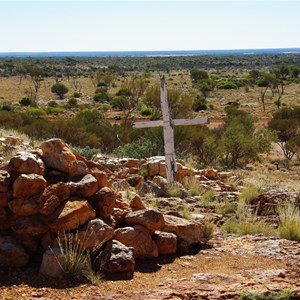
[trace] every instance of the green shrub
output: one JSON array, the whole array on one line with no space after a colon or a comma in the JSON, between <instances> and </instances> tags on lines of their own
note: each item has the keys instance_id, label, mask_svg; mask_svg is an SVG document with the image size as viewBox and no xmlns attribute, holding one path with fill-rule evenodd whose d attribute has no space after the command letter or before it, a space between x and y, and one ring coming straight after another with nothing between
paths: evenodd
<instances>
[{"instance_id":1,"label":"green shrub","mask_svg":"<svg viewBox=\"0 0 300 300\"><path fill-rule=\"evenodd\" d=\"M71 97L68 101L68 105L71 107L76 107L78 103L77 99L76 99L72 97L72 99Z\"/></svg>"},{"instance_id":2,"label":"green shrub","mask_svg":"<svg viewBox=\"0 0 300 300\"><path fill-rule=\"evenodd\" d=\"M20 105L25 106L30 106L32 103L33 102L32 99L31 99L27 97L23 97L19 102Z\"/></svg>"},{"instance_id":3,"label":"green shrub","mask_svg":"<svg viewBox=\"0 0 300 300\"><path fill-rule=\"evenodd\" d=\"M207 110L208 106L207 108L207 102L206 98L198 96L197 96L193 103L193 107L192 105L193 110L197 112L198 111Z\"/></svg>"},{"instance_id":4,"label":"green shrub","mask_svg":"<svg viewBox=\"0 0 300 300\"><path fill-rule=\"evenodd\" d=\"M161 149L160 145L159 145L152 141L148 139L144 138L141 138L136 141L131 143L126 144L115 149L113 153L118 156L123 157L127 157L140 159L144 158L158 155L162 155Z\"/></svg>"},{"instance_id":5,"label":"green shrub","mask_svg":"<svg viewBox=\"0 0 300 300\"><path fill-rule=\"evenodd\" d=\"M48 107L58 107L58 103L56 101L52 100L48 102Z\"/></svg>"},{"instance_id":6,"label":"green shrub","mask_svg":"<svg viewBox=\"0 0 300 300\"><path fill-rule=\"evenodd\" d=\"M94 156L100 152L100 150L95 148L91 148L88 146L87 146L83 148L77 147L73 147L71 146L72 151L79 154L80 155L84 157L89 160L91 160Z\"/></svg>"},{"instance_id":7,"label":"green shrub","mask_svg":"<svg viewBox=\"0 0 300 300\"><path fill-rule=\"evenodd\" d=\"M13 107L11 104L4 104L1 106L1 110L4 111L10 112L13 111L14 108Z\"/></svg>"},{"instance_id":8,"label":"green shrub","mask_svg":"<svg viewBox=\"0 0 300 300\"><path fill-rule=\"evenodd\" d=\"M151 116L153 112L150 108L143 108L140 112L142 116Z\"/></svg>"},{"instance_id":9,"label":"green shrub","mask_svg":"<svg viewBox=\"0 0 300 300\"><path fill-rule=\"evenodd\" d=\"M48 107L47 112L47 114L57 115L63 112L63 109L59 107Z\"/></svg>"},{"instance_id":10,"label":"green shrub","mask_svg":"<svg viewBox=\"0 0 300 300\"><path fill-rule=\"evenodd\" d=\"M37 108L33 107L31 108L30 108L25 112L29 115L33 117L41 117L47 114L46 113L42 108Z\"/></svg>"},{"instance_id":11,"label":"green shrub","mask_svg":"<svg viewBox=\"0 0 300 300\"><path fill-rule=\"evenodd\" d=\"M82 93L78 92L74 92L72 96L75 98L80 98L82 95Z\"/></svg>"},{"instance_id":12,"label":"green shrub","mask_svg":"<svg viewBox=\"0 0 300 300\"><path fill-rule=\"evenodd\" d=\"M232 81L221 81L217 83L216 87L220 89L237 89L238 87L236 83Z\"/></svg>"},{"instance_id":13,"label":"green shrub","mask_svg":"<svg viewBox=\"0 0 300 300\"><path fill-rule=\"evenodd\" d=\"M93 97L93 100L96 102L104 102L109 101L109 96L107 92L105 91L101 92L96 92Z\"/></svg>"}]
</instances>

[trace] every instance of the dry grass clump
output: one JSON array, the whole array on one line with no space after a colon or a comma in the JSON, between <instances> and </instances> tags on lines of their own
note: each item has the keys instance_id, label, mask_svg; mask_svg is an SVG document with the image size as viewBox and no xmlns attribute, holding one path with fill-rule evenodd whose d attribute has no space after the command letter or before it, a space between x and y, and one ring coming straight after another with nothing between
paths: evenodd
<instances>
[{"instance_id":1,"label":"dry grass clump","mask_svg":"<svg viewBox=\"0 0 300 300\"><path fill-rule=\"evenodd\" d=\"M66 278L86 278L91 284L97 285L101 283L103 279L102 274L94 272L92 268L91 258L92 254L96 252L102 245L104 243L101 243L92 250L86 250L84 246L84 241L87 241L90 237L85 234L83 238L84 239L80 239L78 229L75 234L68 232L69 233L64 232L58 235L57 241L60 252L59 256L53 251L52 251L56 258L58 263L62 270Z\"/></svg>"},{"instance_id":2,"label":"dry grass clump","mask_svg":"<svg viewBox=\"0 0 300 300\"><path fill-rule=\"evenodd\" d=\"M183 185L184 187L188 192L191 196L198 196L204 193L203 187L200 184L198 179L192 176L188 177L185 177L183 181Z\"/></svg>"},{"instance_id":3,"label":"dry grass clump","mask_svg":"<svg viewBox=\"0 0 300 300\"><path fill-rule=\"evenodd\" d=\"M278 207L278 211L280 223L279 226L279 233L280 237L300 242L300 210L297 206L294 200L289 202Z\"/></svg>"},{"instance_id":4,"label":"dry grass clump","mask_svg":"<svg viewBox=\"0 0 300 300\"><path fill-rule=\"evenodd\" d=\"M239 195L239 201L245 203L245 204L249 204L252 200L256 199L262 192L261 188L259 186L255 186L251 184L248 184L242 191Z\"/></svg>"},{"instance_id":5,"label":"dry grass clump","mask_svg":"<svg viewBox=\"0 0 300 300\"><path fill-rule=\"evenodd\" d=\"M228 220L223 226L224 230L230 233L234 233L240 235L244 235L251 234L249 235L259 234L263 234L267 236L272 236L276 235L276 230L272 226L268 224L263 220L258 218L256 214L251 211L246 205L243 210L243 212L241 208L240 209L239 215L236 216Z\"/></svg>"}]
</instances>

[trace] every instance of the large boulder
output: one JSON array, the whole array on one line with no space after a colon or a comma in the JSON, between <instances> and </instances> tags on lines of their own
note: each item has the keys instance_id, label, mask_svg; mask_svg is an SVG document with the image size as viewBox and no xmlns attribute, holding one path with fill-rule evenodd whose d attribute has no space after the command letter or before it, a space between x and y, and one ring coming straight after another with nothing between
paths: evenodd
<instances>
[{"instance_id":1,"label":"large boulder","mask_svg":"<svg viewBox=\"0 0 300 300\"><path fill-rule=\"evenodd\" d=\"M108 217L113 214L113 209L115 205L116 201L116 195L110 188L106 187L105 187L96 192L91 198L90 196L89 201L94 209L96 210L96 215L104 218Z\"/></svg>"},{"instance_id":2,"label":"large boulder","mask_svg":"<svg viewBox=\"0 0 300 300\"><path fill-rule=\"evenodd\" d=\"M27 264L29 260L29 256L21 245L17 243L17 242L13 237L9 236L0 236L0 266L18 267L22 267L26 265Z\"/></svg>"},{"instance_id":3,"label":"large boulder","mask_svg":"<svg viewBox=\"0 0 300 300\"><path fill-rule=\"evenodd\" d=\"M168 215L164 215L165 223L165 225L161 231L173 233L180 239L184 241L189 245L206 243L207 241L204 237L204 233L203 226L201 223L197 223L191 222L185 219L174 216Z\"/></svg>"},{"instance_id":4,"label":"large boulder","mask_svg":"<svg viewBox=\"0 0 300 300\"><path fill-rule=\"evenodd\" d=\"M106 271L110 273L128 273L132 276L135 268L134 251L133 247L128 247L116 240L110 240L106 245L100 257L100 261L96 261L96 267L101 271Z\"/></svg>"},{"instance_id":5,"label":"large boulder","mask_svg":"<svg viewBox=\"0 0 300 300\"><path fill-rule=\"evenodd\" d=\"M0 170L0 193L6 193L10 190L11 182L10 174L6 171L4 170Z\"/></svg>"},{"instance_id":6,"label":"large boulder","mask_svg":"<svg viewBox=\"0 0 300 300\"><path fill-rule=\"evenodd\" d=\"M175 254L177 251L177 237L175 234L166 232L156 232L153 237L153 238L157 245L159 254Z\"/></svg>"},{"instance_id":7,"label":"large boulder","mask_svg":"<svg viewBox=\"0 0 300 300\"><path fill-rule=\"evenodd\" d=\"M128 247L134 247L134 257L143 259L148 258L153 258L158 256L158 249L156 243L153 241L149 232L146 228L140 225L137 225L133 227L118 228L120 229L115 230L115 234L114 239L122 243Z\"/></svg>"},{"instance_id":8,"label":"large boulder","mask_svg":"<svg viewBox=\"0 0 300 300\"><path fill-rule=\"evenodd\" d=\"M49 225L50 229L54 232L72 230L70 229L75 229L93 219L96 215L95 211L85 199L71 199L68 201L64 202L60 205L49 219Z\"/></svg>"},{"instance_id":9,"label":"large boulder","mask_svg":"<svg viewBox=\"0 0 300 300\"><path fill-rule=\"evenodd\" d=\"M76 157L63 141L60 139L55 138L46 141L41 144L39 148L43 151L42 157L47 166L47 167L58 170L63 172L69 176L77 176L84 175L88 174L88 169L85 163L76 159Z\"/></svg>"},{"instance_id":10,"label":"large boulder","mask_svg":"<svg viewBox=\"0 0 300 300\"><path fill-rule=\"evenodd\" d=\"M20 217L14 220L12 227L11 227L15 235L22 239L29 238L34 238L36 239L41 237L47 232L48 228L47 221L45 217L41 215L31 215L33 216Z\"/></svg>"},{"instance_id":11,"label":"large boulder","mask_svg":"<svg viewBox=\"0 0 300 300\"><path fill-rule=\"evenodd\" d=\"M90 174L86 174L80 181L76 182L70 181L68 184L68 186L70 190L71 195L77 196L80 197L89 197L96 193L98 189L98 183L95 177Z\"/></svg>"},{"instance_id":12,"label":"large boulder","mask_svg":"<svg viewBox=\"0 0 300 300\"><path fill-rule=\"evenodd\" d=\"M125 220L127 224L132 225L141 225L148 229L152 234L153 232L157 230L161 230L164 226L165 225L164 216L159 211L152 209L143 209L145 210L141 210L130 212L126 215Z\"/></svg>"},{"instance_id":13,"label":"large boulder","mask_svg":"<svg viewBox=\"0 0 300 300\"><path fill-rule=\"evenodd\" d=\"M14 156L12 157L7 167L9 172L13 174L16 177L20 175L21 174L29 174L33 173L38 175L45 176L46 172L46 168L44 163L42 159L36 153L32 153L24 151L20 152L19 152Z\"/></svg>"},{"instance_id":14,"label":"large boulder","mask_svg":"<svg viewBox=\"0 0 300 300\"><path fill-rule=\"evenodd\" d=\"M36 197L24 198L18 198L13 200L8 203L8 206L15 215L20 216L25 216L34 215L39 213L39 196L34 196Z\"/></svg>"},{"instance_id":15,"label":"large boulder","mask_svg":"<svg viewBox=\"0 0 300 300\"><path fill-rule=\"evenodd\" d=\"M46 188L40 196L39 201L39 203L40 213L46 215L51 215L60 204L61 203L65 200L69 198L70 194L69 188L65 183L61 182L58 182L60 183L50 185Z\"/></svg>"},{"instance_id":16,"label":"large boulder","mask_svg":"<svg viewBox=\"0 0 300 300\"><path fill-rule=\"evenodd\" d=\"M22 198L34 196L40 193L46 188L47 184L47 183L44 177L40 175L34 174L22 174L14 181L13 186L13 197L16 198Z\"/></svg>"}]
</instances>

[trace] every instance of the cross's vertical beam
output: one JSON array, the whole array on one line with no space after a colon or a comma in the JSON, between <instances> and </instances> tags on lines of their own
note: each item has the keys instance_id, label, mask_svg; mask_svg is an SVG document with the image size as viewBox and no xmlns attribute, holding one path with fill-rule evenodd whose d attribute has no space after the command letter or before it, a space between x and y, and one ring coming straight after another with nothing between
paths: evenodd
<instances>
[{"instance_id":1,"label":"cross's vertical beam","mask_svg":"<svg viewBox=\"0 0 300 300\"><path fill-rule=\"evenodd\" d=\"M177 170L175 155L174 143L173 124L172 120L170 116L167 97L167 91L165 79L164 75L161 79L161 84L160 88L161 94L161 98L160 96L162 110L163 120L164 145L165 159L166 163L167 179L168 183L174 183L174 174Z\"/></svg>"}]
</instances>

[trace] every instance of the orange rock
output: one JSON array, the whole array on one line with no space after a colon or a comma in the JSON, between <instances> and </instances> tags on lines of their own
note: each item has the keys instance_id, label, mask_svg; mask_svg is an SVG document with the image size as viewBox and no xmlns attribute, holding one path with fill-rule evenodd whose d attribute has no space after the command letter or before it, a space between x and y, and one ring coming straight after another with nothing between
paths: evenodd
<instances>
[{"instance_id":1,"label":"orange rock","mask_svg":"<svg viewBox=\"0 0 300 300\"><path fill-rule=\"evenodd\" d=\"M96 214L95 210L94 210L86 200L82 199L72 199L61 204L56 210L49 220L49 226L52 232L65 231L78 228L80 226L86 223L91 219L95 218Z\"/></svg>"},{"instance_id":2,"label":"orange rock","mask_svg":"<svg viewBox=\"0 0 300 300\"><path fill-rule=\"evenodd\" d=\"M158 249L156 243L153 241L149 232L144 226L137 225L133 227L118 228L120 229L115 230L115 234L114 239L122 243L128 247L134 247L134 258L153 258L158 256Z\"/></svg>"},{"instance_id":3,"label":"orange rock","mask_svg":"<svg viewBox=\"0 0 300 300\"><path fill-rule=\"evenodd\" d=\"M63 172L70 176L76 176L85 175L88 173L88 169L85 163L76 159L76 157L63 141L60 139L55 138L46 141L41 144L40 148L43 152L42 156L45 163L47 167L55 169Z\"/></svg>"},{"instance_id":4,"label":"orange rock","mask_svg":"<svg viewBox=\"0 0 300 300\"><path fill-rule=\"evenodd\" d=\"M35 174L22 174L14 181L13 186L13 197L15 198L19 198L30 197L36 195L40 193L46 188L47 184L46 180L42 176Z\"/></svg>"},{"instance_id":5,"label":"orange rock","mask_svg":"<svg viewBox=\"0 0 300 300\"><path fill-rule=\"evenodd\" d=\"M34 215L39 213L39 196L35 196L37 197L25 198L18 198L13 200L8 203L8 206L15 215L20 216L25 216Z\"/></svg>"},{"instance_id":6,"label":"orange rock","mask_svg":"<svg viewBox=\"0 0 300 300\"><path fill-rule=\"evenodd\" d=\"M71 195L77 196L80 197L89 197L96 193L96 192L98 189L98 183L95 177L90 174L86 174L81 180L77 182L73 182L73 181L67 183L68 186L70 190Z\"/></svg>"},{"instance_id":7,"label":"orange rock","mask_svg":"<svg viewBox=\"0 0 300 300\"><path fill-rule=\"evenodd\" d=\"M153 237L153 238L157 245L159 254L175 254L177 251L177 239L176 235L172 233L162 232L156 232Z\"/></svg>"},{"instance_id":8,"label":"orange rock","mask_svg":"<svg viewBox=\"0 0 300 300\"><path fill-rule=\"evenodd\" d=\"M20 175L21 174L29 174L33 173L38 175L45 176L46 172L46 167L44 163L40 157L37 154L23 151L18 153L13 157L12 157L7 167L10 173L14 174L14 178Z\"/></svg>"},{"instance_id":9,"label":"orange rock","mask_svg":"<svg viewBox=\"0 0 300 300\"><path fill-rule=\"evenodd\" d=\"M146 204L142 201L140 196L136 194L135 194L133 198L131 200L129 206L134 210L140 210L147 209L147 208Z\"/></svg>"},{"instance_id":10,"label":"orange rock","mask_svg":"<svg viewBox=\"0 0 300 300\"><path fill-rule=\"evenodd\" d=\"M112 214L116 201L116 195L110 188L106 187L105 187L101 189L91 197L89 198L89 202L90 202L92 206L96 211L97 216L102 217L108 217Z\"/></svg>"},{"instance_id":11,"label":"orange rock","mask_svg":"<svg viewBox=\"0 0 300 300\"><path fill-rule=\"evenodd\" d=\"M48 215L52 214L55 210L60 204L62 202L67 199L70 195L69 187L64 183L63 182L59 182L59 183L51 185L48 186L43 192L40 196L39 201L40 209L40 213L43 214Z\"/></svg>"},{"instance_id":12,"label":"orange rock","mask_svg":"<svg viewBox=\"0 0 300 300\"><path fill-rule=\"evenodd\" d=\"M98 188L108 187L108 178L107 173L98 169L99 168L92 168L90 171L93 176L97 179L98 184Z\"/></svg>"},{"instance_id":13,"label":"orange rock","mask_svg":"<svg viewBox=\"0 0 300 300\"><path fill-rule=\"evenodd\" d=\"M126 215L125 220L127 224L132 225L141 225L148 229L150 233L154 233L154 231L162 229L164 227L165 223L163 215L159 211L152 209L143 209L145 210L141 210L130 212Z\"/></svg>"}]
</instances>

